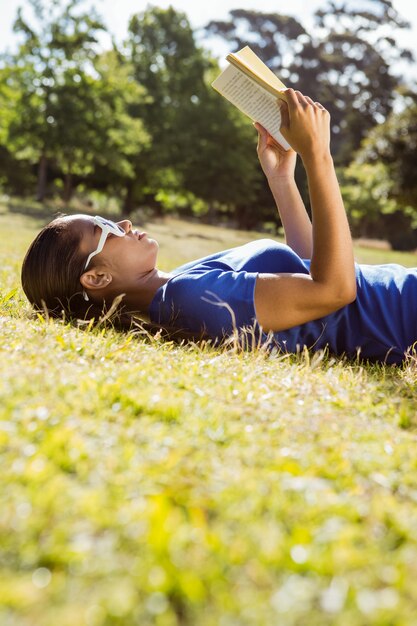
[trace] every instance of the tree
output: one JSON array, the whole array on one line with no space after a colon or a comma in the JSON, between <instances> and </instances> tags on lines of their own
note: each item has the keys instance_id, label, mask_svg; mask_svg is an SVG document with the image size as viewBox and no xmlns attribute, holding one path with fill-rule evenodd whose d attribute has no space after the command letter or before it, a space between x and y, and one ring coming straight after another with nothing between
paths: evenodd
<instances>
[{"instance_id":1,"label":"tree","mask_svg":"<svg viewBox=\"0 0 417 626\"><path fill-rule=\"evenodd\" d=\"M177 13L174 9L163 10L151 7L142 13L132 16L129 23L128 36L123 49L125 59L132 66L132 74L136 82L147 90L148 99L130 106L130 114L134 117L143 119L145 127L151 138L151 144L141 159L134 159L135 177L127 186L125 208L126 212L132 210L136 202L146 200L155 204L155 198L164 178L175 188L181 187L177 167L182 154L179 134L177 128L180 112L193 93L194 88L198 90L203 70L202 59L197 58L192 31L184 14Z\"/></svg>"},{"instance_id":2,"label":"tree","mask_svg":"<svg viewBox=\"0 0 417 626\"><path fill-rule=\"evenodd\" d=\"M11 75L14 71L11 67L5 66L0 69L0 117L1 121L0 128L0 183L1 187L11 193L22 194L22 189L26 189L35 183L30 162L22 158L17 160L9 145L8 136L9 127L15 117L19 102L22 96L21 92L14 88L14 84L11 79Z\"/></svg>"},{"instance_id":3,"label":"tree","mask_svg":"<svg viewBox=\"0 0 417 626\"><path fill-rule=\"evenodd\" d=\"M216 211L223 211L235 220L240 227L250 228L262 222L264 218L262 209L254 210L258 191L263 177L256 156L256 133L251 123L237 110L212 89L211 83L221 70L213 60L211 69L206 72L206 87L199 100L182 121L180 131L188 142L184 147L184 153L180 168L184 186L206 202L210 210L211 217L214 218Z\"/></svg>"},{"instance_id":4,"label":"tree","mask_svg":"<svg viewBox=\"0 0 417 626\"><path fill-rule=\"evenodd\" d=\"M387 27L401 29L409 26L392 6L391 0L373 0L366 10L350 8L348 3L332 2L315 14L318 29L309 34L295 18L282 15L241 10L230 11L230 20L211 22L207 25L207 33L222 36L234 50L248 44L257 52L268 66L290 85L312 96L323 104L331 113L333 132L333 152L338 163L347 164L370 128L386 119L392 109L395 92L402 80L391 72L391 66L399 59L412 60L410 52L399 47L393 37L385 35Z\"/></svg>"},{"instance_id":5,"label":"tree","mask_svg":"<svg viewBox=\"0 0 417 626\"><path fill-rule=\"evenodd\" d=\"M29 158L38 162L38 176L37 197L42 201L46 192L48 162L54 157L61 140L59 133L61 129L55 122L58 108L58 93L71 74L74 80L88 74L95 51L94 47L97 42L97 33L104 28L95 11L80 12L80 6L84 0L67 0L64 5L58 0L46 3L41 0L28 0L28 5L34 15L30 23L23 17L23 11L19 7L13 30L24 38L16 54L8 59L9 68L14 67L14 71L9 73L8 84L20 95L14 116L9 125L8 143L17 158Z\"/></svg>"},{"instance_id":6,"label":"tree","mask_svg":"<svg viewBox=\"0 0 417 626\"><path fill-rule=\"evenodd\" d=\"M13 92L15 105L7 123L7 136L2 139L16 159L38 162L37 199L45 198L48 167L53 171L55 178L63 178L63 198L69 201L76 183L85 182L99 169L105 173L106 185L118 178L124 181L135 176L129 158L133 154L138 154L148 138L139 119L131 119L126 109L132 102L140 102L145 96L145 91L131 80L131 73L114 49L98 55L96 48L97 34L104 28L95 12L82 12L81 7L84 0L65 0L64 5L56 0L49 4L40 0L28 0L34 15L34 24L25 20L20 8L14 27L16 32L23 34L24 40L15 56L7 59L8 64L2 69L7 89Z\"/></svg>"},{"instance_id":7,"label":"tree","mask_svg":"<svg viewBox=\"0 0 417 626\"><path fill-rule=\"evenodd\" d=\"M312 61L314 65L314 81L318 83L317 100L321 99L332 115L333 137L333 148L338 164L349 164L353 154L370 129L384 121L391 113L397 90L402 81L401 77L394 74L393 69L399 60L411 61L413 57L410 51L401 47L393 36L394 31L411 27L394 8L391 0L373 0L361 5L329 1L326 6L315 13L316 25L321 38L315 36L310 46L304 46L299 55L295 57L290 70L301 87L314 88L309 75ZM315 61L311 58L314 53Z\"/></svg>"},{"instance_id":8,"label":"tree","mask_svg":"<svg viewBox=\"0 0 417 626\"><path fill-rule=\"evenodd\" d=\"M400 112L391 114L383 124L374 128L364 140L354 160L346 172L343 189L347 207L354 224L365 234L387 238L395 249L412 249L417 247L417 185L415 174L417 163L417 94L409 92L405 99L405 108Z\"/></svg>"},{"instance_id":9,"label":"tree","mask_svg":"<svg viewBox=\"0 0 417 626\"><path fill-rule=\"evenodd\" d=\"M360 164L366 162L375 163L382 162L387 169L390 178L392 182L391 193L401 204L410 204L416 207L417 213L417 182L416 178L417 156L417 94L410 91L404 97L404 107L400 112L391 114L384 123L373 129L363 143L360 151L356 157L356 162Z\"/></svg>"},{"instance_id":10,"label":"tree","mask_svg":"<svg viewBox=\"0 0 417 626\"><path fill-rule=\"evenodd\" d=\"M71 199L73 177L90 178L87 184L98 183L100 176L105 179L105 185L99 186L124 188L127 180L134 178L134 170L131 163L131 156L140 154L142 149L148 144L149 138L143 126L142 120L132 118L128 113L128 107L145 97L144 89L131 80L129 68L120 59L116 51L112 50L103 53L94 60L94 76L84 73L75 81L70 69L66 72L57 91L55 122L56 131L60 138L60 143L55 152L55 158L64 176L64 199Z\"/></svg>"},{"instance_id":11,"label":"tree","mask_svg":"<svg viewBox=\"0 0 417 626\"><path fill-rule=\"evenodd\" d=\"M206 53L196 45L193 32L185 15L170 8L165 10L154 7L130 18L129 35L124 48L125 56L134 69L134 76L138 83L146 88L149 99L131 108L131 114L143 119L147 130L152 138L152 146L136 165L136 185L130 197L135 196L136 200L147 198L156 199L161 197L161 189L178 193L185 190L206 203L213 213L222 205L230 206L250 199L253 179L257 175L252 161L247 158L249 146L248 133L254 134L253 130L215 94L209 84L218 68Z\"/></svg>"},{"instance_id":12,"label":"tree","mask_svg":"<svg viewBox=\"0 0 417 626\"><path fill-rule=\"evenodd\" d=\"M237 50L249 44L252 48L273 71L282 73L284 77L288 76L286 69L288 61L287 57L293 58L300 48L300 43L308 39L308 35L301 23L294 17L276 13L267 13L251 10L237 9L229 12L229 21L210 21L205 28L209 34L218 36L227 41L231 49Z\"/></svg>"}]
</instances>

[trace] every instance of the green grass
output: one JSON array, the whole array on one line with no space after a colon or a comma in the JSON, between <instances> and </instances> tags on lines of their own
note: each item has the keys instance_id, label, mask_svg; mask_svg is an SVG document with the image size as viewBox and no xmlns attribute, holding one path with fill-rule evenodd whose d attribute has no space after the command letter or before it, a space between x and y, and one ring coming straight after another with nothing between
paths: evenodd
<instances>
[{"instance_id":1,"label":"green grass","mask_svg":"<svg viewBox=\"0 0 417 626\"><path fill-rule=\"evenodd\" d=\"M149 337L138 337L99 329L87 331L32 316L20 290L18 277L22 255L43 220L0 208L0 439L1 459L0 492L0 622L2 626L407 626L417 625L417 465L416 364L411 360L401 368L348 363L322 354L293 357L176 345ZM234 232L172 220L145 225L161 242L161 267L166 270L189 259L263 235ZM378 262L391 262L392 253L378 250ZM412 264L415 257L399 254L394 260ZM374 251L359 249L370 263Z\"/></svg>"}]
</instances>

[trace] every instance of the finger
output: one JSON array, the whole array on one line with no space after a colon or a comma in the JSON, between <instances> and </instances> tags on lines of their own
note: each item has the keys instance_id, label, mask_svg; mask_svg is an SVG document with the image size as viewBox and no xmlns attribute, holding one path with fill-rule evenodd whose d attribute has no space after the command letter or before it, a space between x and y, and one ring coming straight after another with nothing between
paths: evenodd
<instances>
[{"instance_id":1,"label":"finger","mask_svg":"<svg viewBox=\"0 0 417 626\"><path fill-rule=\"evenodd\" d=\"M266 129L258 122L253 122L253 124L258 132L258 133L262 134L267 133Z\"/></svg>"},{"instance_id":2,"label":"finger","mask_svg":"<svg viewBox=\"0 0 417 626\"><path fill-rule=\"evenodd\" d=\"M299 106L299 101L297 97L296 93L292 88L288 88L284 92L286 96L286 102L288 106L289 115L291 118L291 112L296 110Z\"/></svg>"},{"instance_id":3,"label":"finger","mask_svg":"<svg viewBox=\"0 0 417 626\"><path fill-rule=\"evenodd\" d=\"M295 92L298 99L299 103L305 106L309 103L308 102L306 98L306 96L299 91L297 89Z\"/></svg>"},{"instance_id":4,"label":"finger","mask_svg":"<svg viewBox=\"0 0 417 626\"><path fill-rule=\"evenodd\" d=\"M280 145L272 135L268 134L267 142L267 146L272 148L276 148L280 149L281 147Z\"/></svg>"},{"instance_id":5,"label":"finger","mask_svg":"<svg viewBox=\"0 0 417 626\"><path fill-rule=\"evenodd\" d=\"M289 126L289 111L288 106L286 102L280 101L280 105L281 123L281 127L284 126Z\"/></svg>"},{"instance_id":6,"label":"finger","mask_svg":"<svg viewBox=\"0 0 417 626\"><path fill-rule=\"evenodd\" d=\"M274 138L272 136L266 128L262 126L259 122L254 123L254 124L258 129L258 131L265 145L265 146L275 142Z\"/></svg>"},{"instance_id":7,"label":"finger","mask_svg":"<svg viewBox=\"0 0 417 626\"><path fill-rule=\"evenodd\" d=\"M315 107L316 107L316 103L308 96L304 96L308 103Z\"/></svg>"},{"instance_id":8,"label":"finger","mask_svg":"<svg viewBox=\"0 0 417 626\"><path fill-rule=\"evenodd\" d=\"M316 101L315 104L317 107L323 110L325 110L325 108L321 103Z\"/></svg>"},{"instance_id":9,"label":"finger","mask_svg":"<svg viewBox=\"0 0 417 626\"><path fill-rule=\"evenodd\" d=\"M257 122L254 122L254 125L258 132L258 136L257 149L259 151L261 151L266 147L267 143L268 134L266 130L262 125Z\"/></svg>"}]
</instances>

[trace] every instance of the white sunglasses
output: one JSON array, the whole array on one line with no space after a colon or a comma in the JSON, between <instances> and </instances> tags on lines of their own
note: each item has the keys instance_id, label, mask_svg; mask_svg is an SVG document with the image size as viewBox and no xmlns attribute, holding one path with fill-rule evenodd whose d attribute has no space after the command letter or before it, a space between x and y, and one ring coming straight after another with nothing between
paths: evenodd
<instances>
[{"instance_id":1,"label":"white sunglasses","mask_svg":"<svg viewBox=\"0 0 417 626\"><path fill-rule=\"evenodd\" d=\"M85 271L89 265L93 257L101 252L108 236L110 234L120 237L126 236L126 231L120 226L116 223L110 220L108 220L99 216L95 216L93 219L94 224L100 227L102 231L96 250L91 253L88 257L83 271ZM83 291L83 296L86 301L89 301L89 298L84 289Z\"/></svg>"}]
</instances>

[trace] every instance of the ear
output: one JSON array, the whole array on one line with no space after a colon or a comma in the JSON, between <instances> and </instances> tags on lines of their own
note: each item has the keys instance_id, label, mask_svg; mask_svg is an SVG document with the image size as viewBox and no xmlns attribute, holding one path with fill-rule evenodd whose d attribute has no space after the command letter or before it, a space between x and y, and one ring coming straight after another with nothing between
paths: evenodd
<instances>
[{"instance_id":1,"label":"ear","mask_svg":"<svg viewBox=\"0 0 417 626\"><path fill-rule=\"evenodd\" d=\"M80 282L84 289L88 289L94 291L102 289L110 285L112 279L112 275L108 272L102 271L94 268L83 273L80 278Z\"/></svg>"}]
</instances>

